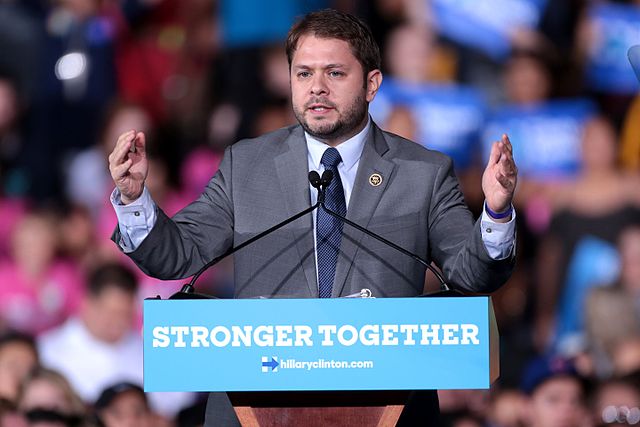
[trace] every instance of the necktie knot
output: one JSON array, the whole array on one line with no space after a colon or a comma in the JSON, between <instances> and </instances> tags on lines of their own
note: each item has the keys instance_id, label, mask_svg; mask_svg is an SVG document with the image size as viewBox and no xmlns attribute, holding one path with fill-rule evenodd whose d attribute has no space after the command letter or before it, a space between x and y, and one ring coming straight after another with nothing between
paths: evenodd
<instances>
[{"instance_id":1,"label":"necktie knot","mask_svg":"<svg viewBox=\"0 0 640 427\"><path fill-rule=\"evenodd\" d=\"M321 159L321 164L326 168L337 168L338 164L342 161L341 157L337 149L333 147L330 147L325 150Z\"/></svg>"}]
</instances>

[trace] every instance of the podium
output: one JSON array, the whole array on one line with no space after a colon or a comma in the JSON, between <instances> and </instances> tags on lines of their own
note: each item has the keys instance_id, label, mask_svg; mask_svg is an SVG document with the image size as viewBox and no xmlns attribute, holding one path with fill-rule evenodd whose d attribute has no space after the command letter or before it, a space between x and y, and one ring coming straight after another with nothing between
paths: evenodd
<instances>
[{"instance_id":1,"label":"podium","mask_svg":"<svg viewBox=\"0 0 640 427\"><path fill-rule=\"evenodd\" d=\"M286 425L311 427L336 426L395 426L401 414L409 395L409 391L337 391L331 392L321 391L311 392L299 391L295 392L229 392L229 398L242 425L248 427L277 427Z\"/></svg>"},{"instance_id":2,"label":"podium","mask_svg":"<svg viewBox=\"0 0 640 427\"><path fill-rule=\"evenodd\" d=\"M498 332L490 297L407 298L277 299L231 300L145 300L144 305L144 391L182 391L227 392L241 422L246 426L294 425L336 425L331 419L347 425L394 426L410 393L417 390L488 388L499 375Z\"/></svg>"}]
</instances>

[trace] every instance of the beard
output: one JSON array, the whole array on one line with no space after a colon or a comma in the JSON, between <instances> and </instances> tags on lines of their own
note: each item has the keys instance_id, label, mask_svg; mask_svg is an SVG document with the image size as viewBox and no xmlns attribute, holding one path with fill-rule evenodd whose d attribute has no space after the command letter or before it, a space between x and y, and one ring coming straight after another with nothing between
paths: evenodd
<instances>
[{"instance_id":1,"label":"beard","mask_svg":"<svg viewBox=\"0 0 640 427\"><path fill-rule=\"evenodd\" d=\"M315 98L309 101L303 106L302 111L298 106L293 105L294 114L296 118L306 132L316 139L323 141L332 141L340 139L343 137L350 137L356 134L358 129L365 120L368 112L368 105L363 95L359 95L345 108L344 113L336 109L336 105L321 98ZM311 104L320 103L329 106L339 113L338 119L332 122L327 120L318 120L311 123L306 119L305 113Z\"/></svg>"}]
</instances>

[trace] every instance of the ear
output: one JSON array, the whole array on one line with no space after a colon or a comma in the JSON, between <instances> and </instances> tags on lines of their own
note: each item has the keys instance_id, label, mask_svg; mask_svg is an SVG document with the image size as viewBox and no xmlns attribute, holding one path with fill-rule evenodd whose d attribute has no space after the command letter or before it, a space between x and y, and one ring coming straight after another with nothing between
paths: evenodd
<instances>
[{"instance_id":1,"label":"ear","mask_svg":"<svg viewBox=\"0 0 640 427\"><path fill-rule=\"evenodd\" d=\"M382 82L383 78L382 74L380 70L376 69L371 71L367 74L366 95L366 100L368 103L372 102Z\"/></svg>"}]
</instances>

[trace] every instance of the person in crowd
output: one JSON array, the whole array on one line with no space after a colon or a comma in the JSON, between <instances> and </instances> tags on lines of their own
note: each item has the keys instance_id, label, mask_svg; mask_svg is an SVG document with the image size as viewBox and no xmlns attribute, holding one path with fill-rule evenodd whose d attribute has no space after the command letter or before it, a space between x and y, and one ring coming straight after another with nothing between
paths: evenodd
<instances>
[{"instance_id":1,"label":"person in crowd","mask_svg":"<svg viewBox=\"0 0 640 427\"><path fill-rule=\"evenodd\" d=\"M579 374L571 362L565 359L553 357L540 357L529 364L524 373L522 387L528 396L526 407L527 417L527 427L583 427L588 425L588 415L585 404L585 385L584 380Z\"/></svg>"},{"instance_id":2,"label":"person in crowd","mask_svg":"<svg viewBox=\"0 0 640 427\"><path fill-rule=\"evenodd\" d=\"M490 400L488 408L486 412L486 418L487 424L491 427L524 427L526 424L526 414L527 396L520 390L513 388L512 389L496 387L494 386L490 394Z\"/></svg>"},{"instance_id":3,"label":"person in crowd","mask_svg":"<svg viewBox=\"0 0 640 427\"><path fill-rule=\"evenodd\" d=\"M57 231L57 217L48 211L32 211L22 219L13 231L11 243L11 257L0 261L0 318L11 328L34 335L41 333L62 323L69 316L75 313L81 298L83 278L78 266L68 260L58 256L59 242Z\"/></svg>"},{"instance_id":4,"label":"person in crowd","mask_svg":"<svg viewBox=\"0 0 640 427\"><path fill-rule=\"evenodd\" d=\"M12 402L6 399L0 397L0 426L5 427L28 427L27 421L17 409L16 405Z\"/></svg>"},{"instance_id":5,"label":"person in crowd","mask_svg":"<svg viewBox=\"0 0 640 427\"><path fill-rule=\"evenodd\" d=\"M103 387L117 380L137 380L141 375L141 354L142 350L139 337L132 329L135 310L135 299L137 288L136 279L130 271L117 265L102 265L91 274L88 280L86 292L77 315L70 317L63 325L44 334L37 340L43 365L61 372L67 377L84 401L92 402Z\"/></svg>"},{"instance_id":6,"label":"person in crowd","mask_svg":"<svg viewBox=\"0 0 640 427\"><path fill-rule=\"evenodd\" d=\"M638 383L630 378L619 377L615 377L608 380L603 381L597 384L592 394L591 401L592 415L594 423L597 427L605 426L614 427L620 427L637 424L640 420L640 390Z\"/></svg>"},{"instance_id":7,"label":"person in crowd","mask_svg":"<svg viewBox=\"0 0 640 427\"><path fill-rule=\"evenodd\" d=\"M10 402L16 402L21 384L29 373L38 365L39 359L36 345L34 339L30 336L15 332L8 331L0 335L0 398L8 400Z\"/></svg>"},{"instance_id":8,"label":"person in crowd","mask_svg":"<svg viewBox=\"0 0 640 427\"><path fill-rule=\"evenodd\" d=\"M103 390L95 402L94 407L94 411L104 427L159 427L170 426L167 422L153 414L149 406L146 394L141 387L135 384L126 382L122 382L111 385Z\"/></svg>"},{"instance_id":9,"label":"person in crowd","mask_svg":"<svg viewBox=\"0 0 640 427\"><path fill-rule=\"evenodd\" d=\"M93 144L97 137L101 118L118 91L114 58L114 49L118 31L117 4L96 0L63 1L41 3L38 16L39 32L42 42L38 58L35 94L30 106L30 131L25 145L24 163L28 172L28 194L36 201L54 203L64 197L64 175L69 157Z\"/></svg>"},{"instance_id":10,"label":"person in crowd","mask_svg":"<svg viewBox=\"0 0 640 427\"><path fill-rule=\"evenodd\" d=\"M537 249L537 270L535 336L537 348L544 349L551 345L562 346L563 337L568 337L565 348L571 346L571 336L575 332L581 333L584 302L590 287L616 280L618 260L615 244L623 230L640 222L640 196L636 190L640 184L640 175L621 173L616 166L616 146L617 134L611 123L605 117L596 117L586 124L582 140L582 169L575 180L557 186L550 195L554 211L550 227Z\"/></svg>"},{"instance_id":11,"label":"person in crowd","mask_svg":"<svg viewBox=\"0 0 640 427\"><path fill-rule=\"evenodd\" d=\"M386 47L386 64L389 74L393 78L406 83L419 84L430 82L452 82L455 78L455 56L438 42L437 36L431 27L424 25L420 25L413 22L396 27L388 36Z\"/></svg>"},{"instance_id":12,"label":"person in crowd","mask_svg":"<svg viewBox=\"0 0 640 427\"><path fill-rule=\"evenodd\" d=\"M383 127L390 132L411 140L416 140L418 132L417 122L411 110L404 106L398 105L393 107L388 116Z\"/></svg>"},{"instance_id":13,"label":"person in crowd","mask_svg":"<svg viewBox=\"0 0 640 427\"><path fill-rule=\"evenodd\" d=\"M537 49L520 49L512 52L504 66L501 75L503 91L501 104L497 107L498 113L518 109L517 120L538 109L542 109L552 101L553 80L550 64L545 51ZM527 227L536 232L547 228L550 216L548 202L542 196L551 191L559 179L557 171L538 171L531 167L531 177L523 173L515 201L516 207L525 209ZM519 154L526 158L537 154L532 150L521 149ZM563 135L559 144L566 144L565 147L570 147L571 139ZM533 134L532 129L525 124L524 131L529 134ZM566 122L566 113L561 117ZM579 135L570 135L578 139Z\"/></svg>"},{"instance_id":14,"label":"person in crowd","mask_svg":"<svg viewBox=\"0 0 640 427\"><path fill-rule=\"evenodd\" d=\"M85 207L80 205L70 205L61 214L62 217L58 225L60 240L60 251L62 255L80 268L82 272L91 271L104 258L100 249L101 245L97 236L97 232L94 220L91 215L90 211Z\"/></svg>"},{"instance_id":15,"label":"person in crowd","mask_svg":"<svg viewBox=\"0 0 640 427\"><path fill-rule=\"evenodd\" d=\"M503 78L506 101L512 104L524 106L533 106L545 102L550 98L552 91L552 82L553 82L548 63L542 52L534 50L527 50L522 49L513 51L504 67Z\"/></svg>"},{"instance_id":16,"label":"person in crowd","mask_svg":"<svg viewBox=\"0 0 640 427\"><path fill-rule=\"evenodd\" d=\"M432 27L424 23L409 22L401 25L391 31L386 42L385 65L388 74L385 81L371 106L371 114L386 130L417 142L425 147L443 152L451 157L465 197L465 201L473 212L480 212L483 201L482 186L477 178L482 172L478 140L485 113L480 93L471 87L459 85L455 82L457 59L453 52L443 46Z\"/></svg>"},{"instance_id":17,"label":"person in crowd","mask_svg":"<svg viewBox=\"0 0 640 427\"><path fill-rule=\"evenodd\" d=\"M27 420L30 427L93 427L85 405L64 376L57 372L46 368L39 367L30 373L25 379L21 386L21 390L18 399L18 407Z\"/></svg>"},{"instance_id":18,"label":"person in crowd","mask_svg":"<svg viewBox=\"0 0 640 427\"><path fill-rule=\"evenodd\" d=\"M24 147L24 134L25 130L22 122L24 118L24 110L16 83L12 78L0 72L0 219L0 258L8 256L10 249L11 234L28 209L29 201L25 196L26 190L26 180L24 166L21 160L21 154Z\"/></svg>"},{"instance_id":19,"label":"person in crowd","mask_svg":"<svg viewBox=\"0 0 640 427\"><path fill-rule=\"evenodd\" d=\"M594 374L601 378L607 378L616 372L615 354L618 354L618 363L628 367L622 369L630 372L630 367L634 366L634 350L633 342L640 336L640 267L638 261L640 257L640 227L635 224L621 231L617 244L620 263L618 275L608 283L604 283L588 292L585 302L585 325L587 342L585 344L592 359ZM639 366L639 359L635 366ZM616 327L612 328L613 323Z\"/></svg>"},{"instance_id":20,"label":"person in crowd","mask_svg":"<svg viewBox=\"0 0 640 427\"><path fill-rule=\"evenodd\" d=\"M68 319L63 325L44 334L37 340L43 366L58 370L66 376L85 402L93 402L103 388L118 381L142 382L142 338L134 327L137 302L138 283L134 274L128 269L118 264L103 264L92 272L88 280L86 292L78 314ZM166 413L172 415L191 401L190 394L156 394L154 403Z\"/></svg>"},{"instance_id":21,"label":"person in crowd","mask_svg":"<svg viewBox=\"0 0 640 427\"><path fill-rule=\"evenodd\" d=\"M70 160L66 175L65 188L67 197L71 203L86 207L96 221L104 206L104 194L108 194L110 180L108 172L103 166L108 154L113 148L113 142L115 137L130 128L142 129L146 132L150 132L152 128L152 122L149 114L141 107L135 104L122 101L115 101L109 108L103 116L103 125L97 143L75 154Z\"/></svg>"},{"instance_id":22,"label":"person in crowd","mask_svg":"<svg viewBox=\"0 0 640 427\"><path fill-rule=\"evenodd\" d=\"M632 336L627 336L625 340L621 340L615 347L612 352L613 375L620 376L631 375L640 373L640 334Z\"/></svg>"},{"instance_id":23,"label":"person in crowd","mask_svg":"<svg viewBox=\"0 0 640 427\"><path fill-rule=\"evenodd\" d=\"M615 372L614 356L622 344L628 341L633 341L635 337L640 336L640 316L628 294L615 286L598 286L591 290L585 301L585 334L584 351L589 358L593 376L602 379L610 377Z\"/></svg>"}]
</instances>

